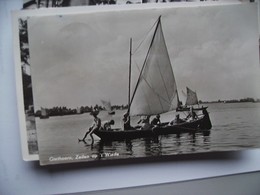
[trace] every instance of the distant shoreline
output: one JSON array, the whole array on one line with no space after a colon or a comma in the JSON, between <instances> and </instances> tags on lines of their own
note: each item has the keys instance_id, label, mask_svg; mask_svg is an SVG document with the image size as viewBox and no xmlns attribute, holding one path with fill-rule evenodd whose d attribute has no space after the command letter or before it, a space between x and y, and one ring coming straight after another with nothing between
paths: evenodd
<instances>
[{"instance_id":1,"label":"distant shoreline","mask_svg":"<svg viewBox=\"0 0 260 195\"><path fill-rule=\"evenodd\" d=\"M240 100L227 100L209 101L199 101L199 104L218 104L237 103L260 103L260 99L255 100L253 99L242 99ZM65 110L61 110L58 112L49 112L54 108L46 108L46 110L50 113L48 114L51 118L51 116L56 116L73 115L77 115L85 113L89 113L92 111L90 110L83 110L81 109L80 113L79 111L78 113L76 109L70 109L71 108L66 109L66 112L62 112ZM30 114L31 116L40 117L40 111L36 111L36 113L34 114ZM123 110L127 108L127 106L126 106L118 108L112 110L115 110L113 111L119 110ZM107 111L103 108L100 108L100 111ZM69 113L68 111L69 110Z\"/></svg>"},{"instance_id":2,"label":"distant shoreline","mask_svg":"<svg viewBox=\"0 0 260 195\"><path fill-rule=\"evenodd\" d=\"M204 104L219 103L251 103L249 102L254 103L260 103L260 99L248 98L243 98L245 99L235 100L236 99L232 100L225 100L209 101L199 101L199 104Z\"/></svg>"}]
</instances>

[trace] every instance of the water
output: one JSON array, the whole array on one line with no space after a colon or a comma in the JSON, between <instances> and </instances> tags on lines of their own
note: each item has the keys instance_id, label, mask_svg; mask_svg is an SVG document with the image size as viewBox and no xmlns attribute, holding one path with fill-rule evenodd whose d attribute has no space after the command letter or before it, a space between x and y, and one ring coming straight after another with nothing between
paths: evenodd
<instances>
[{"instance_id":1,"label":"water","mask_svg":"<svg viewBox=\"0 0 260 195\"><path fill-rule=\"evenodd\" d=\"M116 141L104 143L95 136L95 142L93 147L90 146L91 140L87 138L87 145L82 142L78 143L78 138L82 138L89 127L92 123L92 117L88 114L75 115L55 117L51 117L48 119L36 119L39 146L40 160L42 164L47 164L62 163L74 161L88 161L114 159L144 157L167 155L172 155L188 153L193 153L217 151L226 151L260 147L260 103L232 103L228 104L218 103L207 105L213 127L212 127L210 135L206 136L200 133L195 134L167 135L160 136L155 139L147 139L142 138L129 141ZM100 112L99 117L103 120L109 120L113 118L116 123L114 127L121 127L121 119L125 111L116 111L116 115L110 116L105 112ZM171 120L175 115L174 111L161 116L162 122ZM131 122L135 123L139 118L133 118Z\"/></svg>"}]
</instances>

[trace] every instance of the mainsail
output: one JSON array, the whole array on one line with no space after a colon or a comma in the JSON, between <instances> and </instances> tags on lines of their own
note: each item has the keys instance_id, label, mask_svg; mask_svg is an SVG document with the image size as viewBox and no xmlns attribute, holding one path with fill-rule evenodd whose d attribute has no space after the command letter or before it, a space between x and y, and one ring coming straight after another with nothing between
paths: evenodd
<instances>
[{"instance_id":1,"label":"mainsail","mask_svg":"<svg viewBox=\"0 0 260 195\"><path fill-rule=\"evenodd\" d=\"M177 108L178 106L178 99L177 88L171 64L165 41L162 29L160 18L159 17L155 30L148 52L141 71L140 76L138 81L130 103L130 115L152 115L164 113Z\"/></svg>"},{"instance_id":2,"label":"mainsail","mask_svg":"<svg viewBox=\"0 0 260 195\"><path fill-rule=\"evenodd\" d=\"M198 104L198 100L196 92L193 91L187 87L186 86L187 92L186 105L193 105Z\"/></svg>"}]
</instances>

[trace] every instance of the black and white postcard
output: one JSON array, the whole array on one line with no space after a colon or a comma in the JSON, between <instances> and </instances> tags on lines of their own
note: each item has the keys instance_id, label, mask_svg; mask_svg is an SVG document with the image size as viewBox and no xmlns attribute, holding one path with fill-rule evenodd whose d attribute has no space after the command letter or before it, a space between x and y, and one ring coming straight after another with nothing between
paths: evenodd
<instances>
[{"instance_id":1,"label":"black and white postcard","mask_svg":"<svg viewBox=\"0 0 260 195\"><path fill-rule=\"evenodd\" d=\"M94 6L113 5L119 5L134 4L138 4L147 3L146 1L142 2L142 0L36 0L23 0L23 9L28 9L47 8L67 7L80 6Z\"/></svg>"},{"instance_id":2,"label":"black and white postcard","mask_svg":"<svg viewBox=\"0 0 260 195\"><path fill-rule=\"evenodd\" d=\"M60 7L81 6L91 6L95 5L99 6L106 5L117 5L135 4L156 3L192 3L190 2L200 3L223 2L223 3L227 0L36 0L23 0L23 9L27 9L46 8ZM255 0L229 0L229 2L255 2Z\"/></svg>"},{"instance_id":3,"label":"black and white postcard","mask_svg":"<svg viewBox=\"0 0 260 195\"><path fill-rule=\"evenodd\" d=\"M88 10L84 13L73 12L47 16L31 16L27 21L32 84L34 104L33 117L35 117L40 161L41 165L85 161L107 160L146 157L156 157L179 154L237 150L259 147L260 133L259 129L260 103L260 92L258 84L260 80L258 42L257 3L235 5L190 7L177 8L169 6L145 7L141 9L135 7L114 11L102 9L94 12Z\"/></svg>"}]
</instances>

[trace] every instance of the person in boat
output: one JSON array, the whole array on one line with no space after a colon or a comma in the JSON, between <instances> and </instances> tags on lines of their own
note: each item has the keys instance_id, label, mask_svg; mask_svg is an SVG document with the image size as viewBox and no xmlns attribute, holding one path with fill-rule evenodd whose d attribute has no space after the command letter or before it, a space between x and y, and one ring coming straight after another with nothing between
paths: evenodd
<instances>
[{"instance_id":1,"label":"person in boat","mask_svg":"<svg viewBox=\"0 0 260 195\"><path fill-rule=\"evenodd\" d=\"M160 115L158 113L155 118L153 118L152 122L151 120L151 125L155 127L155 126L159 126L161 123L160 119Z\"/></svg>"},{"instance_id":2,"label":"person in boat","mask_svg":"<svg viewBox=\"0 0 260 195\"><path fill-rule=\"evenodd\" d=\"M142 130L146 130L150 128L151 128L150 119L150 115L149 115L142 117L137 123L142 125L138 127L140 128L138 129Z\"/></svg>"},{"instance_id":3,"label":"person in boat","mask_svg":"<svg viewBox=\"0 0 260 195\"><path fill-rule=\"evenodd\" d=\"M175 117L175 119L170 122L169 125L179 124L185 122L183 119L181 119L179 114L178 113Z\"/></svg>"},{"instance_id":4,"label":"person in boat","mask_svg":"<svg viewBox=\"0 0 260 195\"><path fill-rule=\"evenodd\" d=\"M203 123L201 123L199 127L202 129L211 129L212 127L211 120L210 122L209 114L206 108L203 108L202 112L203 116Z\"/></svg>"},{"instance_id":5,"label":"person in boat","mask_svg":"<svg viewBox=\"0 0 260 195\"><path fill-rule=\"evenodd\" d=\"M191 106L190 111L187 117L186 118L187 121L191 121L197 119L198 119L198 117L194 110L193 111L193 106L192 108Z\"/></svg>"},{"instance_id":6,"label":"person in boat","mask_svg":"<svg viewBox=\"0 0 260 195\"><path fill-rule=\"evenodd\" d=\"M94 143L93 133L101 128L101 119L97 116L99 112L95 111L91 111L93 112L90 112L90 116L91 114L94 118L93 124L92 125L87 132L86 132L84 137L82 138L84 139L79 139L79 141L81 141L85 142L85 140L88 134L90 135L92 141L91 144L92 146Z\"/></svg>"},{"instance_id":7,"label":"person in boat","mask_svg":"<svg viewBox=\"0 0 260 195\"><path fill-rule=\"evenodd\" d=\"M123 117L123 129L126 130L130 130L132 128L130 124L130 117L128 112L124 114Z\"/></svg>"},{"instance_id":8,"label":"person in boat","mask_svg":"<svg viewBox=\"0 0 260 195\"><path fill-rule=\"evenodd\" d=\"M104 121L101 128L103 130L110 131L111 129L111 125L114 125L115 124L114 120L109 120L111 121Z\"/></svg>"}]
</instances>

